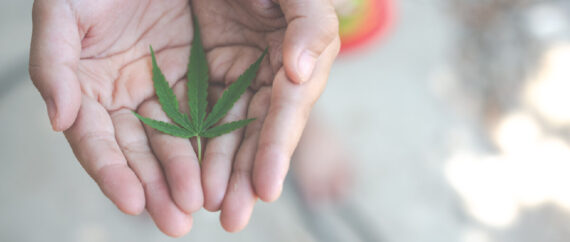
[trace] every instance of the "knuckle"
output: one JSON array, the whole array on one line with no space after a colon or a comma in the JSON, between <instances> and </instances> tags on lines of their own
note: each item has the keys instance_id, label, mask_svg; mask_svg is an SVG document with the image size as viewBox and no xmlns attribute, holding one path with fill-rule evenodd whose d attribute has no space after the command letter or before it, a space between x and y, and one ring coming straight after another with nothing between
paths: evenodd
<instances>
[{"instance_id":1,"label":"knuckle","mask_svg":"<svg viewBox=\"0 0 570 242\"><path fill-rule=\"evenodd\" d=\"M205 156L204 162L212 163L225 163L223 162L231 163L231 155L226 152L218 150L209 150L205 153L204 158Z\"/></svg>"},{"instance_id":2,"label":"knuckle","mask_svg":"<svg viewBox=\"0 0 570 242\"><path fill-rule=\"evenodd\" d=\"M268 142L264 143L260 143L258 147L258 151L257 151L260 156L264 158L268 158L272 160L277 160L275 159L281 158L280 155L280 146L274 143Z\"/></svg>"},{"instance_id":3,"label":"knuckle","mask_svg":"<svg viewBox=\"0 0 570 242\"><path fill-rule=\"evenodd\" d=\"M146 142L147 141L143 141L137 140L136 141L132 141L127 143L123 145L123 151L126 153L131 153L135 154L146 153L150 151L150 148Z\"/></svg>"},{"instance_id":4,"label":"knuckle","mask_svg":"<svg viewBox=\"0 0 570 242\"><path fill-rule=\"evenodd\" d=\"M329 43L330 42L332 41L338 36L339 32L339 22L337 16L334 14L329 14L323 18L322 21L322 29L321 29L323 37L327 39Z\"/></svg>"},{"instance_id":5,"label":"knuckle","mask_svg":"<svg viewBox=\"0 0 570 242\"><path fill-rule=\"evenodd\" d=\"M48 73L46 73L45 68L43 68L39 65L35 63L32 61L31 60L28 66L28 71L31 81L37 86Z\"/></svg>"},{"instance_id":6,"label":"knuckle","mask_svg":"<svg viewBox=\"0 0 570 242\"><path fill-rule=\"evenodd\" d=\"M193 162L197 162L197 158L194 157L188 154L182 154L176 153L174 154L169 154L164 157L161 161L163 165L171 165L176 163Z\"/></svg>"}]
</instances>

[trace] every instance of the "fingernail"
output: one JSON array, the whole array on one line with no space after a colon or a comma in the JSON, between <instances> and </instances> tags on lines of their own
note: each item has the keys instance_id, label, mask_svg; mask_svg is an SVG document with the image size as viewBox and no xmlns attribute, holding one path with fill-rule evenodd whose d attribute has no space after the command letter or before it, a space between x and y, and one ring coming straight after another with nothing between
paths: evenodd
<instances>
[{"instance_id":1,"label":"fingernail","mask_svg":"<svg viewBox=\"0 0 570 242\"><path fill-rule=\"evenodd\" d=\"M301 55L299 60L298 67L299 72L301 80L301 83L305 82L309 80L312 74L315 65L316 59L316 58L307 51L304 51Z\"/></svg>"},{"instance_id":2,"label":"fingernail","mask_svg":"<svg viewBox=\"0 0 570 242\"><path fill-rule=\"evenodd\" d=\"M46 99L46 103L49 119L51 123L53 129L56 130L55 122L55 118L57 113L57 111L55 103L52 99Z\"/></svg>"}]
</instances>

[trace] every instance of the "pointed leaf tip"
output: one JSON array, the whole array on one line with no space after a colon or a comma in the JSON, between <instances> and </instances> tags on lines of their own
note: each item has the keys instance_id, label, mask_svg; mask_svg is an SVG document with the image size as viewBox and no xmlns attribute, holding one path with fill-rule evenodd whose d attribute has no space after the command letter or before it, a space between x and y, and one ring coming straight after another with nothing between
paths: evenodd
<instances>
[{"instance_id":1,"label":"pointed leaf tip","mask_svg":"<svg viewBox=\"0 0 570 242\"><path fill-rule=\"evenodd\" d=\"M188 105L190 109L190 114L193 123L197 130L201 130L203 122L206 116L206 111L208 104L207 98L208 90L207 92L208 87L209 71L207 60L200 36L200 30L198 21L196 17L193 18L194 33L188 67L187 80L187 85Z\"/></svg>"},{"instance_id":2,"label":"pointed leaf tip","mask_svg":"<svg viewBox=\"0 0 570 242\"><path fill-rule=\"evenodd\" d=\"M241 128L244 127L256 119L254 117L253 119L249 119L236 121L228 123L226 123L216 126L205 131L201 134L203 137L210 138L216 137L233 131Z\"/></svg>"},{"instance_id":3,"label":"pointed leaf tip","mask_svg":"<svg viewBox=\"0 0 570 242\"><path fill-rule=\"evenodd\" d=\"M250 85L255 77L260 67L260 65L267 52L267 47L262 54L243 74L239 76L237 80L233 83L224 91L222 95L212 109L210 113L207 117L204 123L204 128L206 129L217 123L220 119L224 117Z\"/></svg>"},{"instance_id":4,"label":"pointed leaf tip","mask_svg":"<svg viewBox=\"0 0 570 242\"><path fill-rule=\"evenodd\" d=\"M191 131L195 130L189 122L185 115L180 112L177 98L174 93L161 70L158 66L154 50L150 47L151 52L152 66L152 78L156 96L158 97L158 100L161 105L163 110L172 121L181 126Z\"/></svg>"},{"instance_id":5,"label":"pointed leaf tip","mask_svg":"<svg viewBox=\"0 0 570 242\"><path fill-rule=\"evenodd\" d=\"M189 138L196 135L194 133L186 129L173 124L168 123L161 121L155 120L148 118L142 116L135 112L133 112L135 116L145 124L152 128L153 128L161 132L174 136L184 138Z\"/></svg>"}]
</instances>

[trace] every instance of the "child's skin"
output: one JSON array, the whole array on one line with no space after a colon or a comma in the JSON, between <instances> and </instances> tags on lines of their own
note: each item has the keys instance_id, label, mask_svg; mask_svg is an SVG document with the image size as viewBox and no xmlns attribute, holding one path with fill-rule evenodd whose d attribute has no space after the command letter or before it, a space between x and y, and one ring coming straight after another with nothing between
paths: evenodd
<instances>
[{"instance_id":1,"label":"child's skin","mask_svg":"<svg viewBox=\"0 0 570 242\"><path fill-rule=\"evenodd\" d=\"M33 9L33 32L30 59L30 75L45 101L53 130L64 132L78 160L104 193L122 212L137 215L146 208L160 230L171 236L183 236L192 226L191 214L203 206L210 211L221 210L221 225L228 231L239 231L247 224L257 197L265 201L273 201L279 197L292 154L299 140L313 104L324 89L332 63L339 50L338 24L332 3L328 0L239 0L233 1L211 0L172 0L168 1L136 0L112 1L36 0ZM211 73L211 83L222 87L232 81L269 46L269 52L251 89L238 103L224 121L255 117L256 121L244 129L208 141L201 170L190 141L158 133L142 125L131 112L135 110L144 116L159 119L165 118L155 97L150 72L149 44L156 50L159 65L175 89L183 90L187 62L192 34L190 6L200 22Z\"/></svg>"}]
</instances>

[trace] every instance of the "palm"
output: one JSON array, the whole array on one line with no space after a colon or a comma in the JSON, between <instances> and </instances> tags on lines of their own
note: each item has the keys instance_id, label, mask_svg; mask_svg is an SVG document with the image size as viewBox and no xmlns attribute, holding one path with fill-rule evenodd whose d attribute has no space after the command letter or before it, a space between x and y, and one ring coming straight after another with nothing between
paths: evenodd
<instances>
[{"instance_id":1,"label":"palm","mask_svg":"<svg viewBox=\"0 0 570 242\"><path fill-rule=\"evenodd\" d=\"M155 49L161 68L172 85L179 83L185 73L192 34L190 8L187 0L165 1L142 1L138 0L122 1L119 7L117 1L83 1L74 5L77 9L72 9L78 17L78 26L81 39L76 72L82 94L80 110L74 125L64 132L82 165L97 182L105 194L122 210L135 215L146 207L160 229L169 235L178 236L184 234L190 229L192 221L190 214L202 206L202 193L199 176L199 167L189 141L166 136L144 128L132 113L132 110L157 119L165 119L155 97L151 77L149 44Z\"/></svg>"},{"instance_id":2,"label":"palm","mask_svg":"<svg viewBox=\"0 0 570 242\"><path fill-rule=\"evenodd\" d=\"M160 228L171 235L184 230L176 229L190 219L188 214L198 209L202 203L200 172L192 146L188 141L164 135L141 125L130 112L135 110L145 116L168 121L154 96L148 46L152 44L157 53L158 63L179 97L184 97L184 76L192 37L191 12L187 1L170 1L126 2L123 11L113 11L116 6L110 4L107 8L97 5L103 14L89 22L83 22L84 28L89 30L81 42L81 58L78 64L78 77L83 95L83 102L78 120L72 129L66 132L70 143L79 143L96 132L95 124L101 130L110 129L115 133L108 143L116 142L133 172L128 170L117 172L116 166L109 166L90 172L99 183L107 177L114 176L110 180L128 180L129 174L134 172L143 186L146 206ZM230 193L221 217L233 217L249 211L254 203L241 203L243 199L251 200L256 197L246 177L238 179L231 175L232 165L239 170L251 170L261 130L267 113L272 92L272 84L278 72L282 69L281 58L281 47L287 24L278 6L271 4L269 9L256 8L252 9L238 4L231 6L221 1L198 1L193 3L193 10L202 25L202 36L210 67L211 99L217 99L225 85L235 81L244 70L259 57L264 48L269 47L269 55L264 61L250 91L242 97L222 122L228 122L248 116L257 118L256 122L250 125L246 135L239 131L210 141L206 150L203 170L204 190L205 195L214 198L207 201L206 207L216 211L221 205L228 183L232 182L242 188L239 193ZM123 194L113 199L115 191L122 190L102 184L103 191L121 208L121 199L130 199ZM88 171L98 164L79 158ZM137 182L123 182L123 190L130 191ZM80 114L90 112L89 118L82 119ZM94 6L84 6L79 11L93 9ZM86 119L100 121L95 123L81 122ZM105 136L105 132L97 131L96 136ZM248 11L255 11L258 15L249 16ZM181 100L180 104L184 107L186 103Z\"/></svg>"},{"instance_id":3,"label":"palm","mask_svg":"<svg viewBox=\"0 0 570 242\"><path fill-rule=\"evenodd\" d=\"M193 4L193 10L201 25L203 43L209 58L211 77L211 82L226 84L234 81L242 73L244 69L258 58L265 48L269 48L269 56L262 66L259 76L252 84L253 90L257 90L262 86L267 86L271 84L275 75L281 67L281 47L287 24L279 6L269 1L267 8L244 4L251 2L263 2L261 1L242 1L230 2L218 0L209 1L203 0L195 0Z\"/></svg>"},{"instance_id":4,"label":"palm","mask_svg":"<svg viewBox=\"0 0 570 242\"><path fill-rule=\"evenodd\" d=\"M275 200L279 195L292 153L300 137L311 107L323 90L330 68L339 48L337 19L329 0L284 1L284 10L270 0L192 0L192 11L187 0L155 1L151 0L91 1L35 0L34 5L34 27L30 56L30 76L46 102L51 123L55 130L63 130L77 158L105 194L124 212L135 215L146 208L160 229L169 235L180 236L189 231L192 223L191 213L203 206L210 210L222 210L221 221L226 230L235 231L245 227L258 195L265 201ZM156 50L158 63L178 97L184 97L185 78L192 35L191 12L195 14L200 23L210 69L210 103L256 59L266 47L269 51L249 91L238 101L221 122L247 118L257 118L244 130L239 130L207 141L202 171L190 140L165 135L145 126L131 113L135 111L148 118L168 121L155 96L151 74L149 44ZM307 81L302 85L296 85L300 80Z\"/></svg>"},{"instance_id":5,"label":"palm","mask_svg":"<svg viewBox=\"0 0 570 242\"><path fill-rule=\"evenodd\" d=\"M264 49L268 47L268 56L263 61L257 76L248 92L234 106L223 122L228 122L248 118L257 118L245 130L212 139L207 145L202 168L202 181L204 192L204 207L211 211L221 210L221 221L224 228L230 231L237 231L244 227L248 220L258 196L265 195L264 200L270 201L275 199L280 189L279 180L283 179L287 170L290 156L299 137L313 101L320 93L326 82L326 77L320 76L311 82L301 86L291 83L283 65L283 45L289 24L280 6L269 0L244 1L194 0L192 3L193 11L200 23L203 42L210 68L210 82L218 87L211 92L214 100L220 93L222 88L235 81L240 74L261 55ZM333 42L327 53L334 59L338 43Z\"/></svg>"},{"instance_id":6,"label":"palm","mask_svg":"<svg viewBox=\"0 0 570 242\"><path fill-rule=\"evenodd\" d=\"M255 196L247 177L241 177L241 181L234 180L232 170L250 171L252 167L260 132L269 107L272 84L277 73L282 69L281 58L281 47L287 24L279 7L268 1L268 8L254 8L246 3L255 1L242 1L230 2L218 0L197 0L192 2L193 11L200 23L204 47L206 51L210 68L210 81L213 85L211 93L211 100L216 99L224 87L235 81L240 74L261 55L264 49L268 47L268 56L263 60L258 73L249 90L238 102L222 122L228 122L246 118L256 118L255 122L249 125L245 135L240 131L210 140L207 146L202 171L202 179L205 198L205 208L212 211L221 209L223 218L228 209L222 209L222 204L225 199L227 206L233 203L231 196L226 198L227 187L230 182L244 188L237 194L240 199L251 200ZM237 206L246 205L240 208L235 208L236 212L247 210L252 204L238 202Z\"/></svg>"},{"instance_id":7,"label":"palm","mask_svg":"<svg viewBox=\"0 0 570 242\"><path fill-rule=\"evenodd\" d=\"M122 108L135 109L154 93L150 74L151 68L149 61L149 45L153 45L158 54L159 61L169 81L175 81L180 79L186 70L185 61L188 57L192 30L190 21L191 15L188 2L183 0L169 1L147 1L133 0L124 1L119 9L114 1L107 1L103 5L99 2L88 1L84 4L92 4L97 6L81 6L78 12L85 11L100 10L90 14L97 17L81 23L84 29L89 29L82 41L81 58L79 62L78 73L83 93L87 96L96 100L110 112Z\"/></svg>"}]
</instances>

